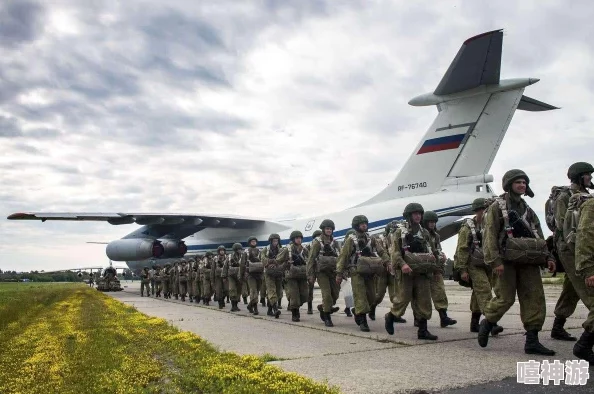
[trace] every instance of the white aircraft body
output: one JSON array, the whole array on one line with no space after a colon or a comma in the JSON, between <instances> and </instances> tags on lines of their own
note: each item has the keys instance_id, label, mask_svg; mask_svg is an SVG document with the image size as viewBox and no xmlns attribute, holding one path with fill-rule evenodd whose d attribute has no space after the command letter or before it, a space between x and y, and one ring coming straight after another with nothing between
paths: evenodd
<instances>
[{"instance_id":1,"label":"white aircraft body","mask_svg":"<svg viewBox=\"0 0 594 394\"><path fill-rule=\"evenodd\" d=\"M421 203L426 210L434 210L439 216L438 228L443 241L458 232L461 218L470 214L471 202L478 197L492 197L494 193L489 184L494 180L488 172L507 130L516 109L531 111L544 111L557 108L522 95L524 88L539 81L533 78L500 80L500 69L503 32L499 30L478 35L465 41L434 92L419 96L409 101L412 106L437 105L437 116L395 179L383 190L367 201L351 208L314 217L290 220L273 220L203 213L55 213L33 212L11 214L8 218L14 220L53 220L106 221L113 225L139 223L140 228L121 239L110 242L106 248L106 254L112 261L126 261L131 270L137 270L147 263L215 250L220 245L230 248L236 241L245 246L248 236L257 236L259 246L267 245L270 233L279 233L282 244L288 244L291 231L300 230L304 235L304 242L311 242L313 233L324 218L332 219L336 226L335 237L340 240L351 227L352 218L360 213L368 217L370 233L379 233L391 220L402 219L403 207L412 202Z\"/></svg>"}]
</instances>

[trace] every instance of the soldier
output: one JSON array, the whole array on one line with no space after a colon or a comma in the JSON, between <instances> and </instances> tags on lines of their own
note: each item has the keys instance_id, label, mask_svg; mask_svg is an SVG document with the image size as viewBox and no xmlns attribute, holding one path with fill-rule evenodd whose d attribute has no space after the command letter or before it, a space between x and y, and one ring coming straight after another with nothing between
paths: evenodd
<instances>
[{"instance_id":1,"label":"soldier","mask_svg":"<svg viewBox=\"0 0 594 394\"><path fill-rule=\"evenodd\" d=\"M268 299L268 308L267 315L272 316L279 317L281 313L278 304L279 297L282 293L282 284L284 277L284 268L279 260L279 255L281 251L280 240L280 236L277 234L271 234L268 240L270 245L263 248L260 254L260 259L264 266L264 277L266 284Z\"/></svg>"},{"instance_id":2,"label":"soldier","mask_svg":"<svg viewBox=\"0 0 594 394\"><path fill-rule=\"evenodd\" d=\"M576 357L589 361L590 367L594 366L594 354L593 350L594 346L594 199L590 198L581 204L575 244L575 270L584 282L584 286L583 290L576 289L582 301L590 311L586 320L583 324L584 331L576 343L573 348L573 353Z\"/></svg>"},{"instance_id":3,"label":"soldier","mask_svg":"<svg viewBox=\"0 0 594 394\"><path fill-rule=\"evenodd\" d=\"M308 281L308 307L307 314L313 314L313 297L315 281L316 279L314 274L314 280L313 282L309 280ZM322 235L322 231L318 229L312 234L312 242L305 246L305 247L309 257L310 255L311 248L312 246L313 240L321 235Z\"/></svg>"},{"instance_id":4,"label":"soldier","mask_svg":"<svg viewBox=\"0 0 594 394\"><path fill-rule=\"evenodd\" d=\"M402 317L408 305L413 299L414 293L416 302L411 306L418 317L418 339L436 340L437 336L431 334L427 328L427 322L431 317L432 310L431 305L431 290L430 280L436 267L437 254L432 248L430 234L422 225L424 210L421 204L415 203L410 203L404 209L403 216L407 222L400 224L392 238L392 244L390 252L393 270L400 270L398 274L399 279L398 294L394 300L392 308L385 316L385 328L389 335L394 335L395 318Z\"/></svg>"},{"instance_id":5,"label":"soldier","mask_svg":"<svg viewBox=\"0 0 594 394\"><path fill-rule=\"evenodd\" d=\"M150 283L149 272L149 268L145 266L141 272L140 274L141 282L141 297L144 297L144 291L146 287L147 298L148 297L150 296Z\"/></svg>"},{"instance_id":6,"label":"soldier","mask_svg":"<svg viewBox=\"0 0 594 394\"><path fill-rule=\"evenodd\" d=\"M151 291L151 295L154 296L155 294L155 268L154 263L151 267L151 268L149 271L150 287Z\"/></svg>"},{"instance_id":7,"label":"soldier","mask_svg":"<svg viewBox=\"0 0 594 394\"><path fill-rule=\"evenodd\" d=\"M441 248L440 237L436 229L436 225L438 221L438 217L436 213L432 211L426 211L423 216L423 226L429 233L431 240L432 249L437 254L437 269L434 274L430 279L430 284L431 296L434 306L440 317L440 326L443 328L451 325L455 325L457 321L452 319L447 316L448 303L443 276L444 268L446 257ZM415 315L415 324L418 328L418 320ZM413 304L416 298L413 295ZM415 308L413 308L413 314Z\"/></svg>"},{"instance_id":8,"label":"soldier","mask_svg":"<svg viewBox=\"0 0 594 394\"><path fill-rule=\"evenodd\" d=\"M179 263L180 262L176 261L173 264L172 271L170 276L171 280L171 286L173 294L176 300L180 299L179 298Z\"/></svg>"},{"instance_id":9,"label":"soldier","mask_svg":"<svg viewBox=\"0 0 594 394\"><path fill-rule=\"evenodd\" d=\"M321 230L319 236L313 239L310 248L307 263L307 273L310 289L317 279L322 295L322 304L317 306L321 319L327 327L333 327L333 323L331 319L331 314L338 311L339 307L334 307L339 296L340 287L336 282L336 265L340 250L340 246L333 236L335 225L333 221L328 219L324 219L319 226ZM309 303L308 308L308 313L311 306Z\"/></svg>"},{"instance_id":10,"label":"soldier","mask_svg":"<svg viewBox=\"0 0 594 394\"><path fill-rule=\"evenodd\" d=\"M170 263L166 263L163 271L161 275L162 277L162 281L164 297L166 299L170 298L171 296L170 276L171 274L171 265Z\"/></svg>"},{"instance_id":11,"label":"soldier","mask_svg":"<svg viewBox=\"0 0 594 394\"><path fill-rule=\"evenodd\" d=\"M225 263L227 259L225 246L221 245L217 249L217 255L214 260L215 264L214 268L211 272L211 278L215 292L215 296L218 301L219 309L223 309L225 306L225 298L224 285L222 275L223 270Z\"/></svg>"},{"instance_id":12,"label":"soldier","mask_svg":"<svg viewBox=\"0 0 594 394\"><path fill-rule=\"evenodd\" d=\"M179 279L180 293L182 302L185 302L188 284L189 271L189 267L187 265L187 261L184 259L181 260L181 265L179 269Z\"/></svg>"},{"instance_id":13,"label":"soldier","mask_svg":"<svg viewBox=\"0 0 594 394\"><path fill-rule=\"evenodd\" d=\"M231 312L240 311L238 304L242 285L242 281L239 272L243 249L241 243L235 243L232 247L233 253L229 254L224 266L222 275L224 282L228 283L230 301L232 305Z\"/></svg>"},{"instance_id":14,"label":"soldier","mask_svg":"<svg viewBox=\"0 0 594 394\"><path fill-rule=\"evenodd\" d=\"M354 302L352 293L352 289L351 282L349 277L343 277L343 281L340 286L340 293L342 293L344 298L345 306L344 311L347 317L352 317L352 309L354 312ZM345 235L345 239L349 237L352 234L356 234L355 229L349 229ZM341 244L341 250L344 245L344 240Z\"/></svg>"},{"instance_id":15,"label":"soldier","mask_svg":"<svg viewBox=\"0 0 594 394\"><path fill-rule=\"evenodd\" d=\"M470 331L479 333L479 321L486 305L492 299L492 287L494 280L494 276L490 268L485 264L482 246L483 232L482 227L483 219L483 215L487 205L487 201L483 198L477 198L472 203L472 209L476 215L472 218L466 219L459 232L458 236L457 247L454 258L454 265L461 273L461 278L464 282L472 283L472 292L470 305L471 313ZM495 325L491 332L493 336L497 335L504 330L501 326Z\"/></svg>"},{"instance_id":16,"label":"soldier","mask_svg":"<svg viewBox=\"0 0 594 394\"><path fill-rule=\"evenodd\" d=\"M194 290L195 300L198 304L200 301L204 302L202 296L202 290L201 267L201 256L197 255L195 259L195 262L193 266L194 276L195 280L194 281Z\"/></svg>"},{"instance_id":17,"label":"soldier","mask_svg":"<svg viewBox=\"0 0 594 394\"><path fill-rule=\"evenodd\" d=\"M381 304L384 298L387 289L388 290L389 298L391 302L395 295L395 275L391 268L391 263L388 261L385 268L382 273L375 276L375 288L376 294L375 301L370 310L369 317L373 320L375 320L375 310L377 305ZM384 233L379 236L380 240L389 254L390 242L390 233L392 232L393 222L391 222L385 226Z\"/></svg>"},{"instance_id":18,"label":"soldier","mask_svg":"<svg viewBox=\"0 0 594 394\"><path fill-rule=\"evenodd\" d=\"M554 312L555 318L551 332L551 337L555 339L569 341L576 341L576 338L568 333L564 328L565 320L574 313L577 306L578 301L585 298L587 291L583 278L577 275L575 269L575 255L568 247L563 236L563 227L566 213L571 195L582 193L588 193L588 188L594 188L592 184L592 175L594 168L590 163L578 162L571 165L568 170L567 175L572 184L567 190L563 189L555 200L554 217L554 237L556 250L561 264L565 270L565 274L562 291L557 302Z\"/></svg>"},{"instance_id":19,"label":"soldier","mask_svg":"<svg viewBox=\"0 0 594 394\"><path fill-rule=\"evenodd\" d=\"M160 265L155 265L154 267L155 271L154 275L155 285L156 294L155 295L156 298L161 297L162 291L163 291L162 276L162 271Z\"/></svg>"},{"instance_id":20,"label":"soldier","mask_svg":"<svg viewBox=\"0 0 594 394\"><path fill-rule=\"evenodd\" d=\"M258 297L261 290L263 279L263 272L264 268L260 258L260 252L257 246L258 241L256 237L252 236L247 240L248 245L242 257L240 268L240 276L242 277L247 276L247 280L249 284L250 298L247 308L249 312L255 315L258 315Z\"/></svg>"},{"instance_id":21,"label":"soldier","mask_svg":"<svg viewBox=\"0 0 594 394\"><path fill-rule=\"evenodd\" d=\"M307 254L302 244L303 236L300 231L292 231L290 235L290 243L284 248L282 253L277 258L278 263L286 267L287 290L289 303L289 307L292 313L292 321L296 322L300 322L300 315L299 308L307 301L308 295L308 286L306 270Z\"/></svg>"},{"instance_id":22,"label":"soldier","mask_svg":"<svg viewBox=\"0 0 594 394\"><path fill-rule=\"evenodd\" d=\"M555 272L555 262L553 256L548 252L538 217L522 198L522 195L535 196L529 186L529 178L522 170L514 169L504 173L502 184L505 193L496 199L487 209L484 220L483 247L485 261L498 277L495 286L495 297L488 302L484 310L485 317L480 323L478 339L480 347L487 347L489 334L494 326L514 303L517 291L520 304L520 315L526 332L526 340L524 349L526 354L539 354L553 356L555 352L543 346L538 339L538 333L542 328L545 318L546 308L545 299L539 264L547 264L550 272ZM542 258L535 261L528 258L543 251Z\"/></svg>"},{"instance_id":23,"label":"soldier","mask_svg":"<svg viewBox=\"0 0 594 394\"><path fill-rule=\"evenodd\" d=\"M360 330L366 332L370 331L367 321L366 316L370 311L370 307L375 301L375 294L374 275L383 269L383 265L389 258L388 254L381 244L377 237L371 237L368 232L368 219L363 215L356 215L352 221L352 227L356 233L348 236L345 241L337 262L337 271L336 282L340 285L344 278L350 275L353 292L355 307L355 322L359 326Z\"/></svg>"},{"instance_id":24,"label":"soldier","mask_svg":"<svg viewBox=\"0 0 594 394\"><path fill-rule=\"evenodd\" d=\"M195 298L195 280L196 280L194 268L195 260L194 258L189 258L187 259L188 263L188 280L187 284L188 296L190 302L193 303Z\"/></svg>"},{"instance_id":25,"label":"soldier","mask_svg":"<svg viewBox=\"0 0 594 394\"><path fill-rule=\"evenodd\" d=\"M213 282L215 265L214 258L211 251L206 252L203 260L202 275L202 295L203 303L208 306L210 302L213 291Z\"/></svg>"},{"instance_id":26,"label":"soldier","mask_svg":"<svg viewBox=\"0 0 594 394\"><path fill-rule=\"evenodd\" d=\"M249 286L248 284L247 277L248 276L240 278L242 279L241 294L243 301L244 305L246 305L248 304L248 300L247 298L250 293L249 292Z\"/></svg>"}]
</instances>

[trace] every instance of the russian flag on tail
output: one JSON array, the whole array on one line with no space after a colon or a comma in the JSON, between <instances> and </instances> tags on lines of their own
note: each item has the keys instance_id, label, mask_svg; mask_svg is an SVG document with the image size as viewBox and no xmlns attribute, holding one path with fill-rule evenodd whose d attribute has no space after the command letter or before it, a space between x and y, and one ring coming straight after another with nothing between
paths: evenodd
<instances>
[{"instance_id":1,"label":"russian flag on tail","mask_svg":"<svg viewBox=\"0 0 594 394\"><path fill-rule=\"evenodd\" d=\"M458 148L462 142L466 134L460 134L429 139L425 141L417 153L417 155L427 153L447 150L454 149Z\"/></svg>"}]
</instances>

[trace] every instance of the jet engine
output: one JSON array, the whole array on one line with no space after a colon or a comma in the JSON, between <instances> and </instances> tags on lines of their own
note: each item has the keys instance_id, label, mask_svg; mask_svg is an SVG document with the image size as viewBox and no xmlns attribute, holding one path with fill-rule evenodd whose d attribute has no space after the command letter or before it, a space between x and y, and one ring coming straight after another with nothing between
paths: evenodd
<instances>
[{"instance_id":1,"label":"jet engine","mask_svg":"<svg viewBox=\"0 0 594 394\"><path fill-rule=\"evenodd\" d=\"M106 250L107 257L111 260L116 261L131 261L142 260L152 258L160 258L166 250L160 241L152 239L120 239L111 242L107 245Z\"/></svg>"},{"instance_id":2,"label":"jet engine","mask_svg":"<svg viewBox=\"0 0 594 394\"><path fill-rule=\"evenodd\" d=\"M172 258L183 257L187 253L188 249L184 241L181 240L167 239L160 240L160 241L164 248L164 253L162 257Z\"/></svg>"}]
</instances>

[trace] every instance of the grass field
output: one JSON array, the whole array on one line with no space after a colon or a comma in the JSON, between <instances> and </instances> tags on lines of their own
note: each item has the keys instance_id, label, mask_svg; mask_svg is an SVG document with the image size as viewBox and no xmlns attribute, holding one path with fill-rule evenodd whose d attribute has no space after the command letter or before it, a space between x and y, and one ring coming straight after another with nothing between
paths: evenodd
<instances>
[{"instance_id":1,"label":"grass field","mask_svg":"<svg viewBox=\"0 0 594 394\"><path fill-rule=\"evenodd\" d=\"M220 352L196 335L176 329L162 319L149 317L87 286L76 284L0 284L0 393L251 393L330 393L339 391L265 363L270 357L241 356L231 353Z\"/></svg>"}]
</instances>

